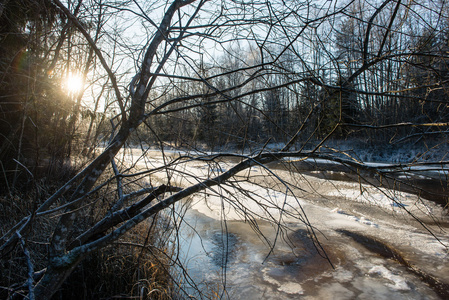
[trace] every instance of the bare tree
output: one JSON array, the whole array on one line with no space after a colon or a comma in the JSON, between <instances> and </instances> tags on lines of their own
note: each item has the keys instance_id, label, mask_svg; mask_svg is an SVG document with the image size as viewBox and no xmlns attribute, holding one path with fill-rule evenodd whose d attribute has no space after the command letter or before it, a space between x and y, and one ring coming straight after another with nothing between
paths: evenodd
<instances>
[{"instance_id":1,"label":"bare tree","mask_svg":"<svg viewBox=\"0 0 449 300\"><path fill-rule=\"evenodd\" d=\"M422 96L410 96L408 92L421 86L401 86L384 84L398 79L405 63L418 67L420 62L409 57L428 57L436 54L417 50L412 52L405 45L393 43L395 35L402 35L400 18L410 16L419 19L419 8L397 1L385 1L356 17L349 10L352 4L326 3L322 6L298 1L242 2L217 3L203 0L174 0L166 5L135 0L111 4L105 2L96 7L130 20L130 27L139 20L148 30L138 58L132 57L132 62L107 54L116 53L114 47L125 47L125 36L114 36L113 44L101 44L100 38L103 34L113 36L105 24L109 15L98 12L94 36L86 29L94 24L83 23L74 9L58 0L51 1L88 45L90 50L82 69L84 77L89 77L90 66L96 62L95 69L102 68L103 84L95 102L94 113L108 84L115 100L107 107L117 112L106 111L103 116L110 116L112 127L108 142L100 154L44 201L35 203L35 209L3 234L0 252L3 258L38 228L43 219L52 216L56 219L42 235L48 242L48 260L35 285L31 274L27 283L29 298L50 299L80 262L90 254L113 244L139 224L182 201L202 192L215 194L236 189L257 203L261 212L252 211L232 195L222 197L251 223L260 218L276 225L276 239L268 243L272 250L285 228L285 217L290 217L305 225L319 253L327 257L299 202L293 207L287 203L272 201L264 202L242 185L242 173L254 166L262 167L291 195L293 186L272 172L267 165L289 158L330 160L352 170L358 175L369 173L397 183L395 175L423 163L415 158L411 164L380 167L365 164L345 151L326 148L327 143L338 133L340 138L349 132L341 129L353 128L378 131L405 128L448 128L447 120L443 118L423 123L407 122L372 124L358 119L353 107L372 109L374 101L422 101ZM153 167L145 160L152 158L143 154L138 158L146 163L146 167L135 167L125 164L132 152L126 144L138 140L144 130L164 152L163 125L177 118L193 123L198 111L203 112L203 134L212 134L216 128L211 128L217 119L246 126L246 112L250 111L276 128L252 140L248 130L237 131L238 138L243 141L257 142L251 153L233 153L184 155L174 158L164 157L164 165ZM337 56L330 41L336 36L341 52L355 43L344 33L338 32L337 21L348 16L350 24L359 22L358 50L350 49L350 54ZM204 177L191 174L181 167L193 162L210 163L210 171ZM306 108L295 127L285 119L294 113L292 97L298 102L297 109ZM235 163L227 170L215 172L213 167L223 158L232 158ZM74 134L81 102L79 97L68 129ZM221 53L227 52L232 61L230 66L223 66L219 58L213 54L214 48ZM425 84L429 89L445 88L448 83L440 77ZM283 135L283 144L274 150L264 147L273 139ZM122 69L135 69L134 76L116 78ZM447 161L442 158L431 163L445 170ZM252 51L232 51L228 48L236 45ZM115 187L113 193L106 195L103 188L110 185ZM150 9L161 13L159 21L149 14ZM315 54L310 55L310 38L313 34ZM447 130L428 131L424 134L447 134ZM437 101L443 105L448 101L429 97L423 101ZM102 208L99 203L100 193L108 200ZM349 61L343 69L339 60L342 56ZM140 183L147 177L152 179L147 187ZM224 130L227 135L236 134L236 129ZM329 33L326 41L322 34L329 29L335 36ZM213 72L205 72L205 59ZM437 30L432 24L423 24L425 28ZM92 122L88 127L87 140L91 135ZM280 213L280 217L271 213L272 208ZM433 63L442 67L443 59ZM90 224L79 230L78 224ZM211 113L222 113L212 118Z\"/></svg>"}]
</instances>

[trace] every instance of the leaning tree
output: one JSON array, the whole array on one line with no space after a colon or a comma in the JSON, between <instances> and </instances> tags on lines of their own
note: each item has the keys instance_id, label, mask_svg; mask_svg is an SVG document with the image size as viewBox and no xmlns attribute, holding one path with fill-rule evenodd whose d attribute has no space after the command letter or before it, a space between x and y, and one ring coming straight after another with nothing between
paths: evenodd
<instances>
[{"instance_id":1,"label":"leaning tree","mask_svg":"<svg viewBox=\"0 0 449 300\"><path fill-rule=\"evenodd\" d=\"M76 98L72 117L67 124L70 138L87 131L87 138L103 139L103 147L83 151L90 158L83 168L43 201L37 198L32 211L2 234L0 254L5 259L19 246L23 247L29 272L24 287L29 298L50 299L76 267L89 255L112 245L138 225L198 193L222 193L224 201L252 223L261 218L275 225L281 237L287 216L305 225L319 252L326 256L300 204L257 201L261 211L253 211L231 196L224 196L226 189L236 188L245 194L242 172L256 166L263 168L291 194L292 186L270 170L270 163L287 159L326 159L345 166L358 174L375 173L377 178L397 180L396 174L420 165L432 164L446 170L444 156L423 163L424 152L404 166L400 164L384 168L365 164L342 149L325 148L333 138L344 139L349 133L360 139L368 135L379 143L419 138L429 146L428 152L439 143L447 143L446 61L447 57L447 6L433 2L430 6L386 0L357 13L355 8L364 6L362 1L316 3L299 1L245 1L174 0L167 4L159 1L78 1L76 6L69 1L52 0L52 6L65 22L55 43L47 45L55 66L76 65L64 50L68 44L73 54L81 46L88 56L79 70L90 83L91 96L87 93ZM176 134L179 147L203 149L197 139L220 142L219 148L230 142L232 151L212 154L200 151L175 157L165 156L161 166L150 164L151 154L145 147L148 143L164 152L164 146L173 141ZM83 101L94 103L85 106L92 121L99 105L106 107L101 119L111 118L109 134L91 134L92 124L83 127ZM34 270L32 255L27 250L27 238L36 235L49 245L44 270ZM198 161L208 163L211 171L204 175L190 174L181 166ZM128 163L135 144L142 149L139 166ZM400 110L415 111L420 106L424 115L404 120ZM234 163L229 169L215 172L216 164L224 158ZM27 164L19 158L14 163L27 175ZM277 141L277 149L270 148L270 141ZM432 21L420 18L427 13ZM273 207L279 214L272 214Z\"/></svg>"}]
</instances>

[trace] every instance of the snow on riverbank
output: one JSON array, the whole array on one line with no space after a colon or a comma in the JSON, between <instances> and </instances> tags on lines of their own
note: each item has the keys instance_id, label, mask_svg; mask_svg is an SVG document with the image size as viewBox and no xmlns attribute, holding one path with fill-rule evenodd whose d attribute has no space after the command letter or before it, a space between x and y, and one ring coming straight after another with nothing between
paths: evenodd
<instances>
[{"instance_id":1,"label":"snow on riverbank","mask_svg":"<svg viewBox=\"0 0 449 300\"><path fill-rule=\"evenodd\" d=\"M216 186L203 193L198 194L193 197L191 207L206 216L218 220L233 220L244 221L248 219L248 214L257 219L270 220L274 222L301 222L306 223L308 219L311 225L321 229L319 230L346 228L365 230L375 235L381 235L389 231L401 231L416 240L408 243L427 253L441 257L447 256L448 235L440 235L440 242L433 238L417 223L412 227L406 224L412 220L410 213L419 218L438 218L444 216L443 208L433 203L424 200L413 194L365 185L355 182L331 181L310 176L302 175L295 184L300 188L296 190L278 183L272 189L265 179L270 178L270 174L261 167L253 167L233 181L221 186ZM183 170L183 174L189 173L192 177L203 178L211 173L211 167L204 164L191 166ZM230 168L228 164L222 163L213 167L215 177ZM292 173L276 170L276 176L291 182ZM325 206L318 205L312 199L329 199L329 204ZM240 180L251 176L262 179L256 183ZM363 212L356 210L355 206L364 208ZM399 220L405 220L404 223L396 224ZM421 245L424 239L427 247ZM419 235L415 235L415 231L420 231ZM372 217L369 212L376 212ZM384 213L380 216L378 210Z\"/></svg>"},{"instance_id":2,"label":"snow on riverbank","mask_svg":"<svg viewBox=\"0 0 449 300\"><path fill-rule=\"evenodd\" d=\"M222 273L217 267L225 240L222 236L224 229L232 238L232 245L226 244L226 251L233 251L226 273L230 293L246 299L295 299L299 297L306 299L407 299L438 299L429 288L424 286L416 276L409 274L395 262L377 257L339 233L341 229L359 233L379 239L401 250L412 263L449 282L448 251L445 246L449 241L446 231L439 231L437 226L431 226L439 240L430 234L406 212L404 208L416 215L430 221L433 217L447 219L441 207L424 200L413 194L374 187L356 182L334 181L274 168L271 173L259 165L239 174L225 184L212 187L196 194L190 198L190 211L201 221L194 221L190 215L185 220L194 231L184 235L195 239L184 243L189 245L185 258L192 275L210 285L223 280L217 275ZM331 270L327 262L321 263L315 256L303 257L304 251L314 251L313 245L298 246L291 248L280 241L271 259L263 263L269 249L264 245L259 245L253 240L258 238L249 224L255 220L260 221L259 229L273 242L273 227L266 224L263 220L283 223L285 232L292 234L303 231L306 223L312 226L323 244L333 258L337 269ZM151 173L152 182L165 183L168 175L171 183L185 187L198 183L203 179L216 177L235 165L231 162L209 163L192 160L181 164L174 164L167 170ZM127 163L136 164L137 168L145 169L162 167L165 163L159 151L148 152L145 160L135 161L141 154L136 151L125 156ZM166 162L175 160L180 154L172 153L166 158ZM292 183L287 188L279 179Z\"/></svg>"},{"instance_id":3,"label":"snow on riverbank","mask_svg":"<svg viewBox=\"0 0 449 300\"><path fill-rule=\"evenodd\" d=\"M246 220L245 213L251 213L254 217L264 219L279 220L281 211L285 220L299 216L304 217L303 206L311 205L310 200L318 198L329 199L329 203L335 202L334 206L326 206L333 211L352 218L359 223L376 227L376 222L371 220L370 216L356 215L347 209L350 203L361 205L378 207L400 216L406 215L410 212L418 217L438 217L444 214L441 208L413 194L376 187L356 182L326 180L307 175L299 174L295 175L287 171L275 170L269 172L261 166L254 166L240 175L239 179L234 179L221 186L216 186L198 194L193 197L193 208L214 219L239 220ZM170 167L171 181L182 186L197 184L200 180L217 176L230 169L234 164L230 162L208 163L192 160L188 162L183 161ZM150 150L142 158L140 149L128 149L123 158L127 165L135 165L139 168L144 167L144 169L160 168L186 153L170 153L164 159L160 151ZM153 179L159 177L163 183L167 175L163 167L161 172L152 174ZM278 182L281 178L299 187L296 191ZM276 188L267 184L260 179L269 179L277 181ZM413 171L417 171L420 167L416 167ZM319 164L324 162L314 161ZM440 166L438 172L442 172ZM245 180L250 177L250 181Z\"/></svg>"},{"instance_id":4,"label":"snow on riverbank","mask_svg":"<svg viewBox=\"0 0 449 300\"><path fill-rule=\"evenodd\" d=\"M449 259L447 249L441 242L448 244L448 235L439 234L440 242L419 227L397 221L409 217L401 208L425 209L425 205L414 195L401 192L395 192L363 186L362 193L360 184L348 182L334 182L309 176L301 176L302 190L283 191L283 185L270 185L270 181L264 181L268 176L261 167L250 169L252 176L260 176L257 184L239 181L208 193L192 197L191 208L207 218L207 230L203 231L201 226L195 226L195 230L206 245L204 259L200 250L188 257L190 270L201 274L210 268L207 258L211 250L207 247L208 235L220 229L210 230L208 225L215 222L217 227L237 237L237 243L228 251L236 251L227 268L226 280L231 298L242 299L305 299L309 300L328 299L342 300L355 299L439 299L420 279L391 260L381 258L337 234L338 230L345 229L375 237L403 251L413 264L438 277L449 280L447 263ZM279 222L281 215L277 208L284 208L284 223L293 233L305 227L299 220L304 220L304 213L320 237L332 260L336 264L334 270L310 253L316 252L311 244L290 248L281 241L269 260L263 263L268 250L254 242L243 213L250 212L261 219L269 218ZM207 169L206 165L194 167L189 171L199 177ZM318 198L329 199L330 205L321 205L312 198L312 192ZM276 171L276 175L285 179L293 174L285 171ZM223 280L208 271L207 284L214 280ZM273 239L272 232L260 226L266 237ZM215 172L225 171L230 166L222 165ZM361 213L359 207L368 208ZM386 213L379 216L378 209ZM247 178L244 173L238 178ZM439 214L433 206L433 213ZM299 253L298 258L291 253Z\"/></svg>"}]
</instances>

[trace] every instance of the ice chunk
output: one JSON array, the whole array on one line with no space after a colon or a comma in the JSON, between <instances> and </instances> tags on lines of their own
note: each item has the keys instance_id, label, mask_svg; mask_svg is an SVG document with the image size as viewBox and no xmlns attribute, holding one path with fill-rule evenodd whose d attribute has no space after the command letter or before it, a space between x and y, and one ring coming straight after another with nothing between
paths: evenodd
<instances>
[{"instance_id":1,"label":"ice chunk","mask_svg":"<svg viewBox=\"0 0 449 300\"><path fill-rule=\"evenodd\" d=\"M368 273L371 275L377 275L382 277L390 281L391 282L386 285L395 290L402 291L410 290L410 288L407 283L405 279L400 276L394 274L389 270L383 266L375 266L370 269Z\"/></svg>"},{"instance_id":2,"label":"ice chunk","mask_svg":"<svg viewBox=\"0 0 449 300\"><path fill-rule=\"evenodd\" d=\"M297 283L293 282L288 282L286 283L281 285L278 289L280 291L290 294L303 294L304 292L304 291L301 285Z\"/></svg>"}]
</instances>

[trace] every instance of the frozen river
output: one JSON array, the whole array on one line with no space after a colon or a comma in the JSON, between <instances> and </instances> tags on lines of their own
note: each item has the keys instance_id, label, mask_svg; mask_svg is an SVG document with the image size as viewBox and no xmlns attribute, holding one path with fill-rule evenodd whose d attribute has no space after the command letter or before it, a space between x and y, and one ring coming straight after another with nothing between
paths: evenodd
<instances>
[{"instance_id":1,"label":"frozen river","mask_svg":"<svg viewBox=\"0 0 449 300\"><path fill-rule=\"evenodd\" d=\"M448 297L449 270L448 243L449 220L446 211L439 205L410 193L369 186L361 182L330 180L308 173L289 172L284 168L277 168L271 173L261 166L250 169L232 179L229 184L206 191L177 206L178 212L182 214L179 238L180 249L179 258L188 272L192 281L184 281L184 287L194 298L255 299L444 299ZM198 182L198 178L217 175L229 169L234 163L223 161L213 165L196 161L173 167L168 171L152 174L153 184L170 176L172 182L182 186ZM162 166L161 153L151 152L145 164L145 168ZM272 226L275 221L281 226Z\"/></svg>"}]
</instances>

